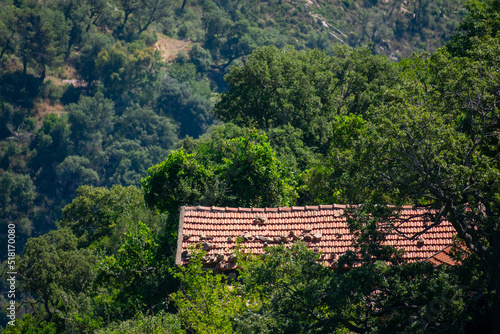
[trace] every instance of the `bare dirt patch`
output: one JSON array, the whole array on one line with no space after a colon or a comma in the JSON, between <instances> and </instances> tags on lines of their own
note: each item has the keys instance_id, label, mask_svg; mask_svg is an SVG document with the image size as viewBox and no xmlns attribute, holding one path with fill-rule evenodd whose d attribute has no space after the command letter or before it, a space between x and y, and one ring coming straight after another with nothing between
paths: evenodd
<instances>
[{"instance_id":1,"label":"bare dirt patch","mask_svg":"<svg viewBox=\"0 0 500 334\"><path fill-rule=\"evenodd\" d=\"M35 115L39 127L43 124L43 120L48 114L53 113L60 117L61 117L62 114L66 113L65 109L63 105L59 103L52 103L48 101L50 100L43 100L43 101L35 103L34 109L35 111Z\"/></svg>"},{"instance_id":2,"label":"bare dirt patch","mask_svg":"<svg viewBox=\"0 0 500 334\"><path fill-rule=\"evenodd\" d=\"M58 86L62 86L66 83L72 84L72 81L77 81L78 79L78 74L75 68L71 65L65 64L63 68L59 68L58 72L50 73L48 74L45 80L45 82L49 80L54 84Z\"/></svg>"},{"instance_id":3,"label":"bare dirt patch","mask_svg":"<svg viewBox=\"0 0 500 334\"><path fill-rule=\"evenodd\" d=\"M65 66L65 71L64 75L65 79L71 79L78 78L77 69L76 71L75 67L67 64Z\"/></svg>"},{"instance_id":4,"label":"bare dirt patch","mask_svg":"<svg viewBox=\"0 0 500 334\"><path fill-rule=\"evenodd\" d=\"M158 34L158 40L155 44L154 47L161 52L163 61L167 61L175 59L178 53L182 51L188 53L192 45L192 41L184 41L171 38L161 34Z\"/></svg>"}]
</instances>

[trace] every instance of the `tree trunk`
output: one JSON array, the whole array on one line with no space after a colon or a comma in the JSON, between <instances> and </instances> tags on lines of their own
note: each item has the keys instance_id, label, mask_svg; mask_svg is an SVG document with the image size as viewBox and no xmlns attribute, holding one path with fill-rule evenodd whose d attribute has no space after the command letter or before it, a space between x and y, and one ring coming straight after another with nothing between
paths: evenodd
<instances>
[{"instance_id":1,"label":"tree trunk","mask_svg":"<svg viewBox=\"0 0 500 334\"><path fill-rule=\"evenodd\" d=\"M46 76L46 65L45 58L43 58L41 62L41 66L42 68L40 78L40 85L42 85L44 80Z\"/></svg>"},{"instance_id":2,"label":"tree trunk","mask_svg":"<svg viewBox=\"0 0 500 334\"><path fill-rule=\"evenodd\" d=\"M41 73L40 80L40 84L43 84L43 82L46 76L46 71L45 66L44 66Z\"/></svg>"},{"instance_id":3,"label":"tree trunk","mask_svg":"<svg viewBox=\"0 0 500 334\"><path fill-rule=\"evenodd\" d=\"M76 40L76 34L77 34L75 26L73 26L70 32L70 36L67 47L64 60L67 61L70 55L71 49L73 45Z\"/></svg>"},{"instance_id":4,"label":"tree trunk","mask_svg":"<svg viewBox=\"0 0 500 334\"><path fill-rule=\"evenodd\" d=\"M125 11L124 15L124 19L122 23L118 27L116 30L121 33L122 32L124 31L126 23L127 23L129 16L131 13L131 11Z\"/></svg>"},{"instance_id":5,"label":"tree trunk","mask_svg":"<svg viewBox=\"0 0 500 334\"><path fill-rule=\"evenodd\" d=\"M491 324L491 329L493 334L500 334L500 260L500 231L495 231L496 239L494 235L491 246L492 248L491 261L489 264L489 268L492 282L490 290L490 295L492 297L491 304L490 314ZM491 292L493 291L495 291L493 295Z\"/></svg>"},{"instance_id":6,"label":"tree trunk","mask_svg":"<svg viewBox=\"0 0 500 334\"><path fill-rule=\"evenodd\" d=\"M23 67L23 87L26 98L27 91L26 93L27 87L27 57L28 39L28 35L26 25L25 25L23 30L24 34L24 50L22 51Z\"/></svg>"},{"instance_id":7,"label":"tree trunk","mask_svg":"<svg viewBox=\"0 0 500 334\"><path fill-rule=\"evenodd\" d=\"M498 291L497 294L494 296L494 300L492 300L492 306L490 312L490 318L492 322L491 324L492 330L492 334L500 334L500 296L498 296Z\"/></svg>"},{"instance_id":8,"label":"tree trunk","mask_svg":"<svg viewBox=\"0 0 500 334\"><path fill-rule=\"evenodd\" d=\"M400 0L395 0L392 7L390 12L388 16L384 21L385 24L391 17L394 10L396 6L399 1Z\"/></svg>"},{"instance_id":9,"label":"tree trunk","mask_svg":"<svg viewBox=\"0 0 500 334\"><path fill-rule=\"evenodd\" d=\"M48 315L47 323L48 321L49 323L52 319L52 312L50 310L48 303L48 298L44 298L44 307Z\"/></svg>"},{"instance_id":10,"label":"tree trunk","mask_svg":"<svg viewBox=\"0 0 500 334\"><path fill-rule=\"evenodd\" d=\"M182 12L183 11L187 3L187 0L183 0L182 6L181 7Z\"/></svg>"},{"instance_id":11,"label":"tree trunk","mask_svg":"<svg viewBox=\"0 0 500 334\"><path fill-rule=\"evenodd\" d=\"M10 48L10 42L12 37L13 39L14 33L14 31L8 39L5 46L0 54L0 59L2 59L6 51Z\"/></svg>"}]
</instances>

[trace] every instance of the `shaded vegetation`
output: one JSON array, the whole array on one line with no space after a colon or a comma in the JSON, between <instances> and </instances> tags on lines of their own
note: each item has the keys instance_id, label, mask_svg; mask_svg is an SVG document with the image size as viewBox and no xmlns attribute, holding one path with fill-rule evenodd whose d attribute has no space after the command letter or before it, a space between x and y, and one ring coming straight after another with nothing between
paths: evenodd
<instances>
[{"instance_id":1,"label":"shaded vegetation","mask_svg":"<svg viewBox=\"0 0 500 334\"><path fill-rule=\"evenodd\" d=\"M499 153L498 1L371 1L288 2L123 0L119 1L5 1L0 4L0 227L16 224L17 303L20 314L15 326L6 326L4 333L122 333L135 332L176 333L316 333L485 332L500 333L500 310ZM182 205L266 207L357 202L360 208L347 213L356 251L343 254L335 271L316 264L317 255L298 242L290 247L267 247L265 257L253 257L239 249L237 277L201 269L203 253L196 251L188 267L174 267L179 210ZM430 224L437 225L446 218L457 231L455 255L462 263L454 267L435 267L427 263L401 263L400 253L381 244L385 237L377 227L395 213L380 204L423 206L434 210ZM158 48L166 36L185 39L187 48L167 60ZM0 305L4 311L9 301L1 296ZM1 247L6 248L6 234L2 232Z\"/></svg>"}]
</instances>

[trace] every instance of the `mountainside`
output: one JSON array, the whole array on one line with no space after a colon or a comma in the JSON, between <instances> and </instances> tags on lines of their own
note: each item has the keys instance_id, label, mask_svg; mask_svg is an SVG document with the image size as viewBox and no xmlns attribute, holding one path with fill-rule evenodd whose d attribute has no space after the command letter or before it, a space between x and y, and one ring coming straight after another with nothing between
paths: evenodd
<instances>
[{"instance_id":1,"label":"mountainside","mask_svg":"<svg viewBox=\"0 0 500 334\"><path fill-rule=\"evenodd\" d=\"M15 232L15 252L0 252L0 260L16 261L18 295L0 298L0 325L8 324L6 307L16 299L20 327L7 327L5 333L37 332L106 333L148 332L169 333L212 333L419 332L423 327L435 332L482 332L485 328L500 331L500 297L500 237L498 224L500 211L499 108L500 1L494 0L342 0L270 1L196 0L0 0L0 248L7 249ZM193 266L181 271L174 266L180 208L185 205L213 207L266 207L311 206L334 204L363 204L345 214L353 237L350 251L331 261L342 270L329 271L314 262L321 254L298 243L293 248L269 247L272 261L240 258L250 276L241 275L243 286L226 290L225 277L208 275L201 268L205 255L192 252ZM447 220L458 234L452 253L459 266L451 268L433 267L425 263L405 264L396 250L384 246L385 231L397 231L397 208L404 205L425 206L424 230ZM427 245L419 230L404 240ZM434 311L437 295L443 312ZM2 291L8 291L10 284L2 282Z\"/></svg>"},{"instance_id":2,"label":"mountainside","mask_svg":"<svg viewBox=\"0 0 500 334\"><path fill-rule=\"evenodd\" d=\"M363 1L324 1L315 6L310 6L319 14L318 18L322 24L334 37L353 47L371 44L370 48L374 53L388 56L392 59L397 60L410 56L412 52L433 52L449 39L457 27L460 19L464 13L464 1L455 0L447 1L416 0L412 1L394 0L367 0Z\"/></svg>"},{"instance_id":3,"label":"mountainside","mask_svg":"<svg viewBox=\"0 0 500 334\"><path fill-rule=\"evenodd\" d=\"M52 228L59 215L58 210L71 201L78 186L84 184L107 186L115 184L139 186L139 181L149 166L162 160L178 140L186 136L199 137L212 123L211 109L218 93L228 89L223 77L231 66L240 62L259 46L270 45L282 48L290 45L296 49L317 48L331 54L334 43L341 43L353 47L368 46L373 54L383 54L397 61L415 51L433 51L450 36L462 13L462 1L298 1L186 1L173 3L162 0L123 0L112 4L106 1L52 1L3 1L0 5L0 96L2 124L0 130L0 168L4 194L10 194L21 178L30 178L21 198L6 196L3 200L3 221L14 220L20 223L22 235L41 234ZM28 204L21 212L15 204L18 200ZM103 108L94 115L96 104Z\"/></svg>"}]
</instances>

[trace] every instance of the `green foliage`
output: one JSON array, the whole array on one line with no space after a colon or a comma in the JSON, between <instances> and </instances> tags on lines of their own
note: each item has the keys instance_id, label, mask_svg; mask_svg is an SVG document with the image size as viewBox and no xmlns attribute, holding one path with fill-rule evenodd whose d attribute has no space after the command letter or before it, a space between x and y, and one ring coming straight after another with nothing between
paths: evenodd
<instances>
[{"instance_id":1,"label":"green foliage","mask_svg":"<svg viewBox=\"0 0 500 334\"><path fill-rule=\"evenodd\" d=\"M89 186L81 186L77 192L78 196L62 210L63 216L61 222L61 226L70 228L79 239L80 246L87 247L92 244L100 247L107 253L115 253L119 246L126 230L128 229L139 221L143 221L152 227L158 230L161 219L160 216L154 214L147 209L144 203L142 193L139 189L131 186L127 187L115 186L110 189L102 188L96 188Z\"/></svg>"},{"instance_id":2,"label":"green foliage","mask_svg":"<svg viewBox=\"0 0 500 334\"><path fill-rule=\"evenodd\" d=\"M42 334L57 334L57 329L55 323L48 323L45 321L39 322L34 319L32 315L28 313L23 316L22 319L16 320L16 326L9 326L1 333L10 334L21 334L25 333Z\"/></svg>"},{"instance_id":3,"label":"green foliage","mask_svg":"<svg viewBox=\"0 0 500 334\"><path fill-rule=\"evenodd\" d=\"M139 186L141 178L148 167L164 158L177 140L177 128L171 118L157 115L148 107L133 106L124 110L121 115L116 115L114 105L111 100L104 98L103 93L98 93L93 97L82 97L78 104L70 104L67 108L69 112L68 119L71 126L71 133L70 138L74 146L73 150L84 158L90 161L93 169L99 173L99 184L109 186L116 184ZM91 184L80 178L71 178L76 187L83 184Z\"/></svg>"},{"instance_id":4,"label":"green foliage","mask_svg":"<svg viewBox=\"0 0 500 334\"><path fill-rule=\"evenodd\" d=\"M202 74L206 73L209 69L213 61L210 52L199 45L195 44L191 49L189 53L189 56L191 61L196 67L198 72Z\"/></svg>"},{"instance_id":5,"label":"green foliage","mask_svg":"<svg viewBox=\"0 0 500 334\"><path fill-rule=\"evenodd\" d=\"M396 266L388 266L379 261L373 264L352 269L339 276L339 284L333 288L334 292L328 297L336 315L329 324L336 327L340 325L355 332L399 333L403 332L418 333L424 331L455 331L463 325L463 314L465 307L463 299L463 291L458 285L452 272L443 267L435 267L428 262L415 263Z\"/></svg>"},{"instance_id":6,"label":"green foliage","mask_svg":"<svg viewBox=\"0 0 500 334\"><path fill-rule=\"evenodd\" d=\"M203 166L190 154L187 154L182 150L171 152L166 160L152 167L148 171L149 175L142 181L143 185L145 201L150 208L155 207L161 212L167 212L171 214L180 208L180 206L189 203L200 203L202 196L206 196L205 190L208 186L207 183L212 174Z\"/></svg>"},{"instance_id":7,"label":"green foliage","mask_svg":"<svg viewBox=\"0 0 500 334\"><path fill-rule=\"evenodd\" d=\"M167 270L172 265L178 209L181 205L274 206L315 203L363 203L362 209L352 213L351 225L356 253L349 252L336 264L354 266L350 271L329 271L315 262L317 255L300 246L268 248L264 260L242 261L241 282L228 289L224 278L201 271L199 261L176 274L185 284L175 298L185 329L204 332L278 333L317 332L457 332L470 320L500 332L498 221L499 212L498 109L498 0L470 1L458 35L443 49L430 56L419 55L395 65L371 54L385 54L399 60L414 50L435 50L441 41L448 39L462 12L459 1L334 1L310 4L299 2L203 1L172 4L163 0L8 1L0 3L0 219L17 224L19 250L32 230L42 237L31 238L18 264L25 316L11 332L134 332L182 332L179 318L157 314L165 309L167 295L179 286ZM437 209L433 222L450 219L471 254L458 271L419 263L401 265L393 250L381 245L385 237L380 225L391 226L390 213L371 203L415 204ZM167 63L160 62L158 31L196 41L188 55ZM105 186L138 184L148 167L156 164L143 181L147 205L168 213L168 219L147 209L139 189L81 187L75 200L63 210L62 229L43 235L60 215L59 208L72 201L77 187L85 183ZM75 102L63 114L45 116L44 104ZM366 49L331 48L332 33L352 46L371 44ZM61 96L60 79L82 79L69 95ZM218 101L214 114L227 124L210 128L212 100ZM227 76L230 90L217 97L211 93L227 89L222 78L235 63ZM180 149L169 154L179 136L183 139ZM471 290L478 293L475 300L464 298ZM297 51L307 47L316 47L325 51ZM72 76L73 65L80 78Z\"/></svg>"},{"instance_id":8,"label":"green foliage","mask_svg":"<svg viewBox=\"0 0 500 334\"><path fill-rule=\"evenodd\" d=\"M433 52L449 39L458 27L459 23L465 12L463 7L466 2L462 0L440 1L418 0L407 2L397 0L393 1L357 1L336 0L321 3L315 12L321 15L322 19L330 25L324 28L352 47L371 45L372 52L386 56L398 61L403 58L409 57L413 52Z\"/></svg>"},{"instance_id":9,"label":"green foliage","mask_svg":"<svg viewBox=\"0 0 500 334\"><path fill-rule=\"evenodd\" d=\"M382 103L384 89L397 83L397 69L388 60L373 56L366 50L350 51L344 48L336 48L337 57L330 57L319 51L298 52L291 49L279 50L274 47L265 47L255 51L244 65L232 68L226 79L232 88L223 94L214 109L214 114L223 121L231 121L244 126L257 126L266 130L275 127L290 125L303 131L304 141L308 146L319 147L324 151L328 148L335 115L350 113L364 115L370 107Z\"/></svg>"},{"instance_id":10,"label":"green foliage","mask_svg":"<svg viewBox=\"0 0 500 334\"><path fill-rule=\"evenodd\" d=\"M361 202L366 194L374 189L361 189L356 185L359 185L359 180L365 177L369 178L370 174L364 174L362 168L366 167L360 158L358 152L352 150L356 143L366 135L366 126L367 122L360 116L356 115L341 115L334 117L332 123L331 140L330 147L326 155L321 157L313 163L307 165L307 168L301 176L304 183L302 190L302 195L307 202L316 203L344 203L348 204ZM360 168L357 171L355 165Z\"/></svg>"},{"instance_id":11,"label":"green foliage","mask_svg":"<svg viewBox=\"0 0 500 334\"><path fill-rule=\"evenodd\" d=\"M288 248L281 246L267 248L263 260L240 261L242 268L241 276L246 288L257 292L264 300L260 309L253 315L250 311L235 320L244 333L270 332L274 333L357 332L398 333L403 331L416 332L425 328L440 330L460 327L460 317L464 309L461 292L457 288L453 272L444 268L437 268L428 263L419 263L396 266L387 266L379 262L353 268L347 271L333 271L316 262L319 256L302 244L297 243Z\"/></svg>"},{"instance_id":12,"label":"green foliage","mask_svg":"<svg viewBox=\"0 0 500 334\"><path fill-rule=\"evenodd\" d=\"M110 35L98 32L87 35L82 38L82 46L76 62L76 68L81 79L85 81L88 85L92 85L96 84L96 81L100 79L100 74L97 69L96 64L97 57L102 51L111 49L114 43L114 38Z\"/></svg>"},{"instance_id":13,"label":"green foliage","mask_svg":"<svg viewBox=\"0 0 500 334\"><path fill-rule=\"evenodd\" d=\"M463 316L465 308L463 287L458 286L456 273L452 268L436 267L427 262L389 266L380 261L342 271L334 271L316 262L321 255L307 248L305 244L298 242L288 247L284 245L266 248L263 255L252 256L244 249L240 249L237 256L239 277L236 281L223 274L217 274L210 269L202 269L203 251L193 251L190 263L176 274L183 284L180 291L172 295L182 321L187 328L199 333L234 333L342 333L346 332L365 333L394 333L407 332L416 333L431 329L435 331L453 331L463 326Z\"/></svg>"},{"instance_id":14,"label":"green foliage","mask_svg":"<svg viewBox=\"0 0 500 334\"><path fill-rule=\"evenodd\" d=\"M161 304L165 302L165 296L177 286L167 270L171 263L161 246L160 241L156 233L143 223L139 221L136 226L129 228L124 237L120 247L115 255L103 256L98 263L98 272L97 283L115 291L112 307L121 317L129 317L137 313Z\"/></svg>"},{"instance_id":15,"label":"green foliage","mask_svg":"<svg viewBox=\"0 0 500 334\"><path fill-rule=\"evenodd\" d=\"M178 212L181 205L196 204L231 206L275 206L290 205L297 197L293 186L294 182L287 170L277 158L265 136L250 133L245 137L215 141L208 141L200 145L195 154L187 154L182 150L172 152L165 161L153 167L149 171L150 175L143 180L146 202L151 207L155 207L161 211L166 211L172 214Z\"/></svg>"},{"instance_id":16,"label":"green foliage","mask_svg":"<svg viewBox=\"0 0 500 334\"><path fill-rule=\"evenodd\" d=\"M159 85L158 90L158 98L156 102L156 109L159 114L171 117L179 123L180 129L179 134L181 138L186 136L197 137L201 135L212 122L209 111L212 107L212 102L200 94L194 92L188 83L180 83L176 80L166 76Z\"/></svg>"},{"instance_id":17,"label":"green foliage","mask_svg":"<svg viewBox=\"0 0 500 334\"><path fill-rule=\"evenodd\" d=\"M291 169L293 173L298 173L302 171L308 166L314 163L316 159L313 148L309 147L302 141L303 133L300 129L292 127L290 124L279 128L273 128L266 132L269 139L269 141L279 160Z\"/></svg>"},{"instance_id":18,"label":"green foliage","mask_svg":"<svg viewBox=\"0 0 500 334\"><path fill-rule=\"evenodd\" d=\"M71 133L70 137L74 146L74 150L80 154L85 155L94 155L102 149L102 142L107 133L111 131L115 121L115 117L114 105L112 101L104 97L103 93L98 93L93 97L82 97L77 104L71 104L67 107L68 113L68 122L71 127Z\"/></svg>"},{"instance_id":19,"label":"green foliage","mask_svg":"<svg viewBox=\"0 0 500 334\"><path fill-rule=\"evenodd\" d=\"M157 61L154 49L150 47L144 48L136 48L129 50L118 41L110 50L104 49L100 51L95 62L95 66L108 95L116 99L125 92L129 92L137 91L151 80L153 76L153 69Z\"/></svg>"},{"instance_id":20,"label":"green foliage","mask_svg":"<svg viewBox=\"0 0 500 334\"><path fill-rule=\"evenodd\" d=\"M37 130L34 139L31 143L31 147L33 151L30 161L30 168L36 176L34 183L40 193L49 194L55 197L62 194L57 194L57 189L54 185L54 181L57 180L57 172L54 166L62 163L69 153L70 139L70 131L67 122L63 119L54 114L49 114L44 120L41 128Z\"/></svg>"},{"instance_id":21,"label":"green foliage","mask_svg":"<svg viewBox=\"0 0 500 334\"><path fill-rule=\"evenodd\" d=\"M63 197L73 197L79 184L97 185L99 178L97 172L90 167L90 162L87 158L79 156L68 156L56 167L56 171L61 190L64 194Z\"/></svg>"},{"instance_id":22,"label":"green foliage","mask_svg":"<svg viewBox=\"0 0 500 334\"><path fill-rule=\"evenodd\" d=\"M19 54L23 62L23 76L26 76L27 68L28 64L36 66L40 74L40 80L42 83L46 75L46 70L47 66L52 66L61 61L66 49L69 27L62 12L48 8L34 1L29 1L22 4L17 12L18 14L18 27L21 38L19 45Z\"/></svg>"},{"instance_id":23,"label":"green foliage","mask_svg":"<svg viewBox=\"0 0 500 334\"><path fill-rule=\"evenodd\" d=\"M70 143L69 138L69 129L66 122L55 114L51 114L45 117L41 128L36 133L35 139L32 143L33 148L36 150L36 156L33 162L34 164L33 169L37 170L39 166L45 166L49 165L53 162L61 162L66 157L68 150L68 146Z\"/></svg>"},{"instance_id":24,"label":"green foliage","mask_svg":"<svg viewBox=\"0 0 500 334\"><path fill-rule=\"evenodd\" d=\"M130 140L123 140L111 143L104 151L99 152L96 160L105 171L106 185L114 185L116 184L126 186L131 185L138 186L146 168L154 162L148 153L160 155L159 157L166 155L165 151L152 146L150 150L142 146L138 142Z\"/></svg>"},{"instance_id":25,"label":"green foliage","mask_svg":"<svg viewBox=\"0 0 500 334\"><path fill-rule=\"evenodd\" d=\"M313 328L321 328L328 323L332 313L326 302L331 292L329 290L330 286L335 284L335 278L332 271L316 262L320 255L310 250L302 243L294 243L291 247L279 246L266 248L263 259L253 258L244 260L243 253L238 256L238 263L241 268L241 277L247 292L257 294L263 301L261 307L254 315L251 309L244 313L240 313L235 322L244 333L307 333L314 332Z\"/></svg>"},{"instance_id":26,"label":"green foliage","mask_svg":"<svg viewBox=\"0 0 500 334\"><path fill-rule=\"evenodd\" d=\"M28 241L22 258L18 259L18 266L20 286L21 291L28 292L38 297L35 303L41 306L40 312L44 312L44 320L55 323L58 329L61 330L72 321L75 311L84 313L91 312L84 301L91 288L95 275L93 268L97 256L90 250L77 248L77 239L68 228L49 233L37 238L32 238Z\"/></svg>"},{"instance_id":27,"label":"green foliage","mask_svg":"<svg viewBox=\"0 0 500 334\"><path fill-rule=\"evenodd\" d=\"M26 108L33 108L34 104L34 100L39 96L41 83L39 78L35 77L35 75L30 73L25 74L20 71L4 72L0 77L0 92L3 100L11 104L15 107L21 107L23 117L27 112Z\"/></svg>"},{"instance_id":28,"label":"green foliage","mask_svg":"<svg viewBox=\"0 0 500 334\"><path fill-rule=\"evenodd\" d=\"M480 40L487 36L493 37L497 37L500 26L500 21L498 15L500 8L498 1L492 0L485 0L481 1L475 0L466 1L465 7L468 11L468 13L461 21L458 28L459 33L453 35L451 41L446 46L451 53L456 56L466 56L468 51L472 51L478 39Z\"/></svg>"},{"instance_id":29,"label":"green foliage","mask_svg":"<svg viewBox=\"0 0 500 334\"><path fill-rule=\"evenodd\" d=\"M216 173L219 174L225 188L224 195L220 200L222 205L237 207L242 206L270 207L291 205L295 199L294 181L285 166L277 158L266 137L254 134L247 136L228 140L225 147L207 147L208 149L223 150L214 152L216 161L220 158L224 164L216 168Z\"/></svg>"},{"instance_id":30,"label":"green foliage","mask_svg":"<svg viewBox=\"0 0 500 334\"><path fill-rule=\"evenodd\" d=\"M347 210L347 222L354 239L351 246L354 249L346 251L344 255L339 260L337 266L340 268L349 268L356 267L360 265L372 265L377 262L382 261L387 264L394 265L404 264L403 251L392 246L384 245L388 234L392 232L392 228L398 225L398 210L392 207L379 205L365 202L361 208Z\"/></svg>"},{"instance_id":31,"label":"green foliage","mask_svg":"<svg viewBox=\"0 0 500 334\"><path fill-rule=\"evenodd\" d=\"M17 41L15 37L17 30L16 24L18 12L18 9L10 3L8 1L0 7L0 61L7 57L6 56L15 52L17 45Z\"/></svg>"},{"instance_id":32,"label":"green foliage","mask_svg":"<svg viewBox=\"0 0 500 334\"><path fill-rule=\"evenodd\" d=\"M0 228L7 232L9 224L15 224L17 233L16 236L16 244L23 245L28 237L31 236L34 229L33 219L36 213L36 208L34 205L37 194L36 189L29 175L12 173L14 172L4 172L0 170ZM0 246L7 249L7 236L1 239Z\"/></svg>"},{"instance_id":33,"label":"green foliage","mask_svg":"<svg viewBox=\"0 0 500 334\"><path fill-rule=\"evenodd\" d=\"M8 219L16 221L20 218L28 216L36 193L35 187L28 175L19 175L6 171L8 172L0 173L0 216L3 222Z\"/></svg>"},{"instance_id":34,"label":"green foliage","mask_svg":"<svg viewBox=\"0 0 500 334\"><path fill-rule=\"evenodd\" d=\"M116 122L114 132L114 140L122 139L133 140L140 143L144 147L158 146L165 151L173 147L177 141L177 126L171 118L159 116L152 110L148 108L133 107L126 110Z\"/></svg>"},{"instance_id":35,"label":"green foliage","mask_svg":"<svg viewBox=\"0 0 500 334\"><path fill-rule=\"evenodd\" d=\"M171 8L171 2L164 0L120 0L123 9L122 24L117 28L118 32L126 31L129 38L139 35L148 29L150 25L163 20L169 16Z\"/></svg>"},{"instance_id":36,"label":"green foliage","mask_svg":"<svg viewBox=\"0 0 500 334\"><path fill-rule=\"evenodd\" d=\"M14 122L14 109L12 105L8 103L4 102L0 100L0 137L2 140L12 135L15 128L16 128L21 124L15 124L19 122Z\"/></svg>"},{"instance_id":37,"label":"green foliage","mask_svg":"<svg viewBox=\"0 0 500 334\"><path fill-rule=\"evenodd\" d=\"M489 38L484 41L478 41L474 50L469 52L467 57L452 57L444 48L428 58L416 57L401 63L404 70L402 84L389 92L391 101L371 113L362 137L352 147L354 157L342 174L341 179L357 181L342 184L365 196L362 202L424 205L436 210L430 220L437 225L445 218L452 223L460 239L464 240L468 248L480 259L482 270L489 273L486 281L490 292L496 291L498 266L497 255L497 218L499 214L498 177L498 101L495 93L498 89L497 62L491 55L498 51L498 40ZM497 308L500 303L494 292L489 299L491 310ZM335 168L342 164L332 160L330 167ZM500 325L495 319L491 324L493 328Z\"/></svg>"},{"instance_id":38,"label":"green foliage","mask_svg":"<svg viewBox=\"0 0 500 334\"><path fill-rule=\"evenodd\" d=\"M91 137L107 139L102 143L103 149L96 148L95 154L89 155L93 160L98 169L102 172L101 181L103 185L110 186L115 184L140 186L140 180L149 166L162 160L177 141L177 129L175 124L169 117L159 116L150 109L136 106L126 109L120 117L116 118L112 131L96 133ZM92 148L91 144L98 144L95 142L86 143L84 147Z\"/></svg>"},{"instance_id":39,"label":"green foliage","mask_svg":"<svg viewBox=\"0 0 500 334\"><path fill-rule=\"evenodd\" d=\"M281 48L292 43L298 49L303 48L308 37L307 33L315 28L319 33L327 38L327 32L317 24L303 3L289 3L282 5L277 1L272 1L266 4L258 4L246 1L228 1L224 2L216 1L206 1L201 4L204 15L201 21L204 31L204 47L210 51L213 58L220 61L222 70L238 58L250 54L255 48L266 45L274 45ZM329 43L322 44L327 48L332 44Z\"/></svg>"},{"instance_id":40,"label":"green foliage","mask_svg":"<svg viewBox=\"0 0 500 334\"><path fill-rule=\"evenodd\" d=\"M179 311L179 316L186 328L198 333L232 333L236 331L233 325L233 319L247 310L257 309L258 305L258 301L249 294L244 294L244 299L242 296L242 286L236 281L232 281L230 286L227 283L227 278L223 275L216 275L209 269L202 269L203 265L202 261L205 254L201 251L197 251L192 256L189 264L185 267L180 267L176 273L173 269L174 276L180 280L183 288L178 292L171 294L171 297Z\"/></svg>"},{"instance_id":41,"label":"green foliage","mask_svg":"<svg viewBox=\"0 0 500 334\"><path fill-rule=\"evenodd\" d=\"M290 123L294 126L299 122L314 114L314 111L321 107L321 98L316 96L315 87L307 87L307 75L303 69L305 61L309 64L318 63L315 67L324 72L327 56L317 51L312 51L308 53L299 53L290 49L282 51L274 47L267 47L257 50L251 55L245 65L232 68L231 72L226 78L232 89L222 95L221 100L216 105L214 111L216 116L225 121L232 121L240 125L250 126L255 124L265 129ZM321 94L328 94L327 91L320 91Z\"/></svg>"},{"instance_id":42,"label":"green foliage","mask_svg":"<svg viewBox=\"0 0 500 334\"><path fill-rule=\"evenodd\" d=\"M37 188L37 196L33 203L34 217L23 221L22 226L34 226L40 235L53 228L60 217L60 209L75 196L74 190L85 182L108 187L117 184L138 186L148 167L165 159L175 143L177 135L199 137L214 122L209 112L217 98L213 93L228 89L223 79L230 65L240 63L256 48L265 45L273 45L280 48L291 44L293 48L318 47L330 52L329 29L310 13L323 9L302 3L231 1L211 1L172 3L162 0L105 1L101 0L76 0L20 1L8 0L0 3L0 99L3 103L0 115L0 169L29 176ZM279 158L297 175L311 162L317 147L324 154L330 147L329 136L331 125L322 119L315 122L314 137L303 126L292 125L303 133L301 141L296 130L290 136L273 127L274 134L269 133L270 143ZM190 57L160 60L160 52L167 42L159 32L197 42L190 50ZM82 100L61 114L59 120L49 116L52 129L36 130L47 114L59 107L57 99L66 105L78 101L81 94ZM392 4L379 3L367 11L374 3L355 4L351 2L350 9L363 8L363 22L369 22L370 13L380 13ZM438 25L448 16L451 28L455 15L449 9L451 4L439 2L441 12ZM392 37L380 28L373 38L387 40ZM161 80L164 70L179 82ZM290 140L290 145L281 149L280 135ZM431 3L422 10L435 14L435 5ZM429 32L424 30L423 34L430 46ZM70 79L73 83L61 85L61 79ZM316 197L305 191L303 197Z\"/></svg>"},{"instance_id":43,"label":"green foliage","mask_svg":"<svg viewBox=\"0 0 500 334\"><path fill-rule=\"evenodd\" d=\"M129 320L118 323L112 324L98 331L99 334L119 334L140 333L163 334L182 334L186 332L181 329L181 322L177 315L165 313L161 311L153 316L149 315L141 315Z\"/></svg>"},{"instance_id":44,"label":"green foliage","mask_svg":"<svg viewBox=\"0 0 500 334\"><path fill-rule=\"evenodd\" d=\"M115 187L110 190L100 188L82 187L78 198L64 210L65 216L62 225L70 227L81 235L79 239L66 227L37 238L31 238L22 257L17 260L19 270L24 270L20 278L22 292L29 293L38 299L31 301L33 318L26 317L25 321L27 325L32 323L43 327L43 321L53 324L58 332L72 330L78 333L92 333L105 324L104 319L120 320L129 318L138 312L145 311L160 305L164 298L177 285L167 271L170 261L161 237L138 219L146 218L148 223L161 233L157 217L147 210L142 201L142 193L134 188Z\"/></svg>"}]
</instances>

